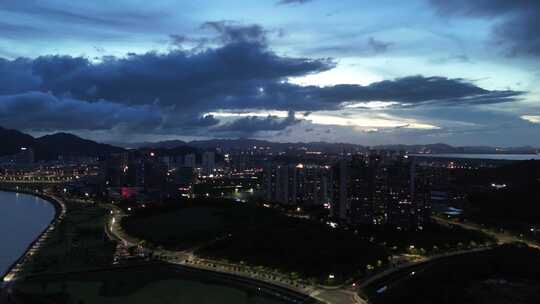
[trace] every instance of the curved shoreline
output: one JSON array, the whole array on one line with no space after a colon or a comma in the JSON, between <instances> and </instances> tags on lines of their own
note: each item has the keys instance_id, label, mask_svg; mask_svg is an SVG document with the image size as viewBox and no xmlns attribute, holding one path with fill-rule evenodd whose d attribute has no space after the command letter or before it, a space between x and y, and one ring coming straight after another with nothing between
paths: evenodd
<instances>
[{"instance_id":1,"label":"curved shoreline","mask_svg":"<svg viewBox=\"0 0 540 304\"><path fill-rule=\"evenodd\" d=\"M12 263L0 277L0 283L5 284L15 280L15 276L17 272L16 268L25 263L25 260L29 255L30 250L35 246L37 242L43 239L46 234L54 229L53 225L59 222L63 217L66 211L66 208L63 202L57 198L43 193L15 188L8 188L4 186L0 186L0 191L24 194L37 197L51 204L56 212L48 224L26 248L21 256Z\"/></svg>"}]
</instances>

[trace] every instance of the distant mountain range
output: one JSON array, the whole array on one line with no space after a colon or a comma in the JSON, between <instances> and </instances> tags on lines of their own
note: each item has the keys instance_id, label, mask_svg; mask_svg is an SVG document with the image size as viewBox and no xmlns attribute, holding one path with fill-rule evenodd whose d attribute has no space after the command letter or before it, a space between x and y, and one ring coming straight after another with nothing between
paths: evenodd
<instances>
[{"instance_id":1,"label":"distant mountain range","mask_svg":"<svg viewBox=\"0 0 540 304\"><path fill-rule=\"evenodd\" d=\"M185 142L178 140L164 141L152 143L146 142L142 143L124 144L120 144L125 147L136 148L163 148L170 149L184 146L188 146L204 150L215 149L220 148L225 150L238 149L246 149L256 147L269 147L276 151L286 151L292 148L293 149L308 148L308 149L326 152L332 152L351 151L366 150L366 147L359 145L347 143L334 143L320 142L298 143L283 143L254 139L238 138L240 139L220 139L202 140Z\"/></svg>"},{"instance_id":2,"label":"distant mountain range","mask_svg":"<svg viewBox=\"0 0 540 304\"><path fill-rule=\"evenodd\" d=\"M379 150L391 150L404 151L408 153L437 154L453 154L457 153L464 154L532 154L539 153L540 149L531 146L515 147L510 147L466 146L456 147L446 144L440 143L420 145L379 145L370 147L347 143L334 143L320 142L298 143L282 143L253 139L217 139L187 142L179 140L174 140L151 143L148 142L125 145L135 148L161 148L170 149L185 146L189 146L201 149L213 149L217 148L228 149L245 149L256 146L259 147L270 147L274 150L281 151L285 151L292 148L307 148L311 150L315 150L327 152L336 152L365 151L370 149Z\"/></svg>"},{"instance_id":3,"label":"distant mountain range","mask_svg":"<svg viewBox=\"0 0 540 304\"><path fill-rule=\"evenodd\" d=\"M11 155L20 152L22 147L30 148L34 149L36 160L56 160L60 155L67 156L85 156L94 157L107 155L113 153L117 153L125 151L125 149L84 139L74 135L66 133L58 133L41 137L35 138L19 131L6 129L0 127L0 156Z\"/></svg>"},{"instance_id":4,"label":"distant mountain range","mask_svg":"<svg viewBox=\"0 0 540 304\"><path fill-rule=\"evenodd\" d=\"M114 145L99 143L66 133L57 133L36 138L19 131L0 128L0 156L11 155L19 152L22 147L34 148L37 160L57 160L59 155L70 156L102 156L125 151L125 148L148 149L160 149L166 154L176 154L197 153L201 150L205 150L221 148L225 150L238 149L244 149L256 147L269 147L275 151L286 151L290 149L305 149L330 153L361 151L366 151L370 149L381 149L405 151L409 153L441 154L452 153L489 154L531 154L540 153L540 149L528 146L502 148L498 147L476 146L455 147L441 143L422 145L382 145L370 147L347 143L310 142L306 143L281 143L255 139L216 139L185 142L180 140L173 140L150 143L146 142L129 144Z\"/></svg>"},{"instance_id":5,"label":"distant mountain range","mask_svg":"<svg viewBox=\"0 0 540 304\"><path fill-rule=\"evenodd\" d=\"M19 152L21 147L33 147L37 144L35 138L31 136L16 130L5 129L0 127L0 156L14 154Z\"/></svg>"},{"instance_id":6,"label":"distant mountain range","mask_svg":"<svg viewBox=\"0 0 540 304\"><path fill-rule=\"evenodd\" d=\"M464 154L535 154L540 152L540 149L531 146L515 147L500 147L478 146L466 146L456 147L440 143L435 144L421 145L384 145L373 147L376 149L401 150L410 153L437 154L445 154L449 153L453 154L457 153Z\"/></svg>"}]
</instances>

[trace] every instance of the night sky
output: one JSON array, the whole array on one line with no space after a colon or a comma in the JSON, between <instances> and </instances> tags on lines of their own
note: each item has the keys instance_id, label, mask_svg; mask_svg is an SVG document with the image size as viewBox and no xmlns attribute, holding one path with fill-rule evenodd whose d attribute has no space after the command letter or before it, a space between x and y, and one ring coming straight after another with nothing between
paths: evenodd
<instances>
[{"instance_id":1,"label":"night sky","mask_svg":"<svg viewBox=\"0 0 540 304\"><path fill-rule=\"evenodd\" d=\"M0 2L0 126L18 129L36 135L65 131L105 142L134 142L176 139L232 138L243 137L269 139L276 141L316 141L349 142L367 145L399 143L410 144L441 142L456 145L540 146L540 0L454 0L364 1L358 0L172 1L86 1L20 0Z\"/></svg>"}]
</instances>

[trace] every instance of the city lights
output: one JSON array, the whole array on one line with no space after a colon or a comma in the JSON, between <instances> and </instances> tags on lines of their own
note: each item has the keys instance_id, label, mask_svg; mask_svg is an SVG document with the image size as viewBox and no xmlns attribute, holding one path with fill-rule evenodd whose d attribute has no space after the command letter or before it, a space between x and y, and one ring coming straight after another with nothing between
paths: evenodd
<instances>
[{"instance_id":1,"label":"city lights","mask_svg":"<svg viewBox=\"0 0 540 304\"><path fill-rule=\"evenodd\" d=\"M222 1L95 1L21 0L0 2L0 273L0 304L49 303L272 303L379 304L495 302L539 304L540 292L540 0L500 0L318 1L314 0Z\"/></svg>"}]
</instances>

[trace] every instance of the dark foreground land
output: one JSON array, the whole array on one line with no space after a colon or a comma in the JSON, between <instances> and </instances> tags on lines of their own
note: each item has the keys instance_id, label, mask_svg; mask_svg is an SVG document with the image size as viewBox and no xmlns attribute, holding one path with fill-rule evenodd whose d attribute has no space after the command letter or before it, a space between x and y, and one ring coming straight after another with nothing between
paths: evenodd
<instances>
[{"instance_id":1,"label":"dark foreground land","mask_svg":"<svg viewBox=\"0 0 540 304\"><path fill-rule=\"evenodd\" d=\"M487 168L473 172L457 172L456 181L461 188L465 189L467 194L467 204L465 204L465 218L490 227L512 231L532 240L540 241L540 161L536 160L517 162L495 168ZM492 184L505 185L501 188L493 187Z\"/></svg>"},{"instance_id":2,"label":"dark foreground land","mask_svg":"<svg viewBox=\"0 0 540 304\"><path fill-rule=\"evenodd\" d=\"M119 265L112 265L115 248L115 242L109 240L105 232L108 210L105 206L92 203L76 202L68 200L65 203L67 209L65 217L38 250L27 262L16 280L6 284L0 291L0 304L40 304L127 303L202 303L243 303L260 304L315 303L313 299L286 289L260 282L249 280L239 276L219 274L208 271L191 269L182 266L152 262L134 261Z\"/></svg>"},{"instance_id":3,"label":"dark foreground land","mask_svg":"<svg viewBox=\"0 0 540 304\"><path fill-rule=\"evenodd\" d=\"M424 225L423 230L397 230L391 227L375 228L372 226L365 226L357 227L355 231L360 235L376 243L382 244L394 254L405 253L409 253L423 255L435 255L451 251L471 249L480 246L493 244L496 240L481 232L462 228L456 225L443 225L433 222Z\"/></svg>"},{"instance_id":4,"label":"dark foreground land","mask_svg":"<svg viewBox=\"0 0 540 304\"><path fill-rule=\"evenodd\" d=\"M123 226L127 233L146 241L147 245L174 250L183 250L194 248L197 256L254 266L258 266L288 274L293 278L298 277L326 284L337 284L353 277L359 277L386 265L390 254L409 253L422 255L439 254L449 250L466 249L493 241L481 233L453 226L427 225L423 231L397 231L393 229L375 229L371 227L358 227L358 229L334 229L322 222L288 216L272 208L266 208L224 200L195 201L183 206L171 206L157 210L143 210L124 219ZM330 275L334 276L333 280L329 280Z\"/></svg>"},{"instance_id":5,"label":"dark foreground land","mask_svg":"<svg viewBox=\"0 0 540 304\"><path fill-rule=\"evenodd\" d=\"M319 281L325 280L333 273L336 282L343 278L347 278L366 268L367 264L383 266L388 260L387 251L381 246L372 243L349 231L335 230L323 223L283 215L277 210L226 201L200 202L193 206L137 215L125 219L124 229L129 233L146 240L152 245L178 250L197 246L196 254L203 257L224 260L256 266L260 266L290 274Z\"/></svg>"},{"instance_id":6,"label":"dark foreground land","mask_svg":"<svg viewBox=\"0 0 540 304\"><path fill-rule=\"evenodd\" d=\"M71 304L96 303L112 304L129 303L153 304L182 303L192 303L211 304L218 303L283 304L298 301L305 303L317 303L306 297L281 288L260 283L248 282L241 278L220 275L198 270L192 270L181 267L156 263L146 265L123 267L116 267L109 270L101 270L81 273L77 272L65 274L49 274L30 277L24 281L17 284L10 294L9 300L4 296L5 303Z\"/></svg>"},{"instance_id":7,"label":"dark foreground land","mask_svg":"<svg viewBox=\"0 0 540 304\"><path fill-rule=\"evenodd\" d=\"M105 224L107 209L96 204L74 202L70 200L65 200L66 212L65 218L57 225L55 229L32 257L28 259L24 267L22 275L32 275L42 273L50 273L90 269L109 266L113 258L115 247L115 243L109 240L105 232Z\"/></svg>"},{"instance_id":8,"label":"dark foreground land","mask_svg":"<svg viewBox=\"0 0 540 304\"><path fill-rule=\"evenodd\" d=\"M423 266L405 270L381 281L371 284L366 291L372 302L376 304L407 303L416 303L421 304L435 303L508 304L520 303L525 304L533 304L540 303L540 251L518 244L501 246L489 251L479 252L443 259Z\"/></svg>"}]
</instances>

